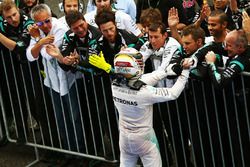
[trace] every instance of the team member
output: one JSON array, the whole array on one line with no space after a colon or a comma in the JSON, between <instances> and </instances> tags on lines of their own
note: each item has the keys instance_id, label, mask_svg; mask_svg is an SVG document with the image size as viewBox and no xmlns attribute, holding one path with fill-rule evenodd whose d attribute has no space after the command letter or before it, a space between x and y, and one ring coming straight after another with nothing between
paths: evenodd
<instances>
[{"instance_id":1,"label":"team member","mask_svg":"<svg viewBox=\"0 0 250 167\"><path fill-rule=\"evenodd\" d=\"M144 40L141 39L132 34L125 30L120 29L116 26L115 17L115 13L109 10L103 10L96 15L95 21L99 28L102 33L102 36L98 39L96 41L97 44L92 46L89 50L94 54L100 54L100 51L102 51L106 62L110 64L107 66L99 66L99 69L100 68L108 73L112 72L112 68L113 64L114 56L116 54L122 49L126 47L132 47L138 49L142 48L140 47L144 44ZM95 58L100 60L98 62L103 60L99 58L101 57L96 56Z\"/></svg>"},{"instance_id":2,"label":"team member","mask_svg":"<svg viewBox=\"0 0 250 167\"><path fill-rule=\"evenodd\" d=\"M229 58L226 63L225 62L226 67L223 71L219 72L217 67L215 63L216 59L216 56L214 52L210 52L205 56L206 60L206 61L209 65L210 76L211 76L214 83L216 85L220 87L223 87L241 72L244 70L249 72L249 55L250 51L248 46L248 42L244 32L239 30L238 31L234 30L234 31L229 32L226 37L224 43L224 45L220 45L218 49L225 50L226 51Z\"/></svg>"},{"instance_id":3,"label":"team member","mask_svg":"<svg viewBox=\"0 0 250 167\"><path fill-rule=\"evenodd\" d=\"M97 28L92 26L88 24L83 16L80 12L76 10L72 10L67 13L66 18L67 24L70 29L65 34L63 38L61 49L61 54L60 52L56 52L54 56L51 52L51 54L59 61L61 68L65 70L66 71L71 70L75 71L76 70L82 71L83 70L88 71L88 68L92 68L91 67L87 62L89 52L89 48L95 47L96 45L96 39L98 39L101 37L101 33ZM49 47L51 50L58 51L54 46L49 45L47 48ZM73 55L72 53L76 50L77 54Z\"/></svg>"},{"instance_id":4,"label":"team member","mask_svg":"<svg viewBox=\"0 0 250 167\"><path fill-rule=\"evenodd\" d=\"M131 16L131 17L135 22L136 14L136 5L134 0L115 0L113 4L112 5L115 9L120 10L126 13ZM86 13L88 13L96 9L96 8L95 4L93 0L89 0L87 5L87 9Z\"/></svg>"},{"instance_id":5,"label":"team member","mask_svg":"<svg viewBox=\"0 0 250 167\"><path fill-rule=\"evenodd\" d=\"M215 118L221 120L219 125L222 129L226 129L225 114L228 114L228 121L230 125L234 123L235 115L236 112L233 105L234 103L232 97L236 96L232 92L240 90L241 83L238 83L239 79L237 79L237 75L239 78L239 73L245 70L249 70L249 49L247 45L247 40L245 34L241 30L239 31L234 30L226 35L225 41L222 43L213 43L202 48L193 54L194 57L200 60L206 59L209 75L213 83L216 87L221 89L216 89L216 104L219 111L224 111L227 113L221 112L217 112L218 116L214 117L214 108L209 109L210 119L211 123ZM240 158L240 148L238 144L235 144L232 146L235 157L232 159L229 151L231 148L227 147L230 139L233 143L239 142L236 135L234 135L229 139L227 131L221 131L220 139L217 132L217 127L209 122L210 124L210 135L212 136L213 146L214 163L220 167L223 163L227 165L231 164L233 160L238 166L242 166ZM221 59L221 55L228 58L226 62L224 62L226 68L220 72L218 70L219 63ZM225 150L224 157L218 154L222 151L219 146L220 145L224 146L223 150ZM230 134L237 134L236 129L234 127L230 128ZM203 163L210 164L211 161L207 155ZM233 81L236 86L236 90L232 90L231 82ZM244 119L243 113L238 112L239 118L237 119ZM249 142L246 142L246 148L250 147L249 146ZM223 97L227 97L227 101L223 101ZM210 106L214 105L212 102L208 101ZM223 143L219 143L219 139L223 141ZM225 95L221 90L222 87ZM210 89L208 86L206 89Z\"/></svg>"},{"instance_id":6,"label":"team member","mask_svg":"<svg viewBox=\"0 0 250 167\"><path fill-rule=\"evenodd\" d=\"M80 7L79 0L63 0L62 3L62 7L65 15L67 15L69 12L70 11L74 10L79 11L83 9L80 9ZM66 21L65 16L61 16L63 17L59 18L59 21L66 25L68 28L68 25Z\"/></svg>"},{"instance_id":7,"label":"team member","mask_svg":"<svg viewBox=\"0 0 250 167\"><path fill-rule=\"evenodd\" d=\"M180 45L174 38L170 37L168 37L168 35L166 31L166 26L161 22L157 22L151 24L148 29L149 41L145 42L143 46L141 47L140 52L142 53L144 63L149 57L152 61L153 66L153 70L165 70L169 64L170 61L173 55L178 49ZM167 87L172 86L173 82L173 80L163 80L165 81L161 81L158 85Z\"/></svg>"},{"instance_id":8,"label":"team member","mask_svg":"<svg viewBox=\"0 0 250 167\"><path fill-rule=\"evenodd\" d=\"M9 113L14 112L16 126L17 130L18 142L22 143L27 141L28 129L27 130L28 107L30 107L30 111L32 115L38 121L36 112L39 107L33 104L37 104L35 98L34 92L32 90L31 82L39 83L39 79L35 78L34 80L31 79L32 77L29 72L29 67L25 52L30 40L30 36L28 32L28 27L35 23L26 15L21 13L18 8L12 0L4 0L1 4L0 8L2 16L0 19L0 38L1 48L5 54L3 58L5 63L5 69L7 74L12 77L6 78L9 80L10 92L8 93L4 91L8 91L7 87L2 89L5 95L10 93L10 100L12 101L13 105L12 111L9 111ZM32 70L35 77L37 73L38 74L36 62L31 64ZM7 95L6 98L3 99L7 109L11 109L8 99ZM25 86L27 89L27 93L28 97L26 97L25 92ZM2 86L7 86L3 79ZM26 102L27 98L29 102L27 107ZM9 51L11 51L11 55L9 55ZM3 73L4 69L1 70ZM8 50L7 52L6 47Z\"/></svg>"},{"instance_id":9,"label":"team member","mask_svg":"<svg viewBox=\"0 0 250 167\"><path fill-rule=\"evenodd\" d=\"M61 138L63 142L63 148L75 151L83 151L83 133L81 127L81 122L80 111L78 102L76 94L75 79L75 74L70 72L66 72L62 70L58 64L56 59L49 54L46 49L46 45L53 44L58 47L61 46L64 34L67 30L67 28L64 24L59 22L56 18L51 17L51 11L47 4L40 4L31 9L31 17L35 20L35 25L29 29L33 35L37 34L36 38L32 37L30 44L26 51L29 61L33 61L39 58L39 56L42 56L46 76L44 80L44 85L50 89L50 94L54 103L56 116ZM73 126L76 130L74 131Z\"/></svg>"},{"instance_id":10,"label":"team member","mask_svg":"<svg viewBox=\"0 0 250 167\"><path fill-rule=\"evenodd\" d=\"M118 28L120 29L124 29L132 33L137 36L142 36L142 34L141 32L135 23L128 14L125 13L121 11L113 9L111 5L113 1L111 0L94 0L94 4L96 5L97 9L91 12L85 14L84 16L86 20L89 24L97 27L97 25L95 21L95 18L99 11L106 10L114 11L115 13L115 22Z\"/></svg>"}]
</instances>

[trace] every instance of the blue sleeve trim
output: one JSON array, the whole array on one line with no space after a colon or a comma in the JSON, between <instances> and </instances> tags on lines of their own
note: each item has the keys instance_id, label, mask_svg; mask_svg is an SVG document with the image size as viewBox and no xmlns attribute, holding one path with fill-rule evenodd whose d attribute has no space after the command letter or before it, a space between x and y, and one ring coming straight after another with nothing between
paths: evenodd
<instances>
[{"instance_id":1,"label":"blue sleeve trim","mask_svg":"<svg viewBox=\"0 0 250 167\"><path fill-rule=\"evenodd\" d=\"M5 31L3 25L3 18L4 17L0 16L0 27L1 31L5 33Z\"/></svg>"},{"instance_id":2,"label":"blue sleeve trim","mask_svg":"<svg viewBox=\"0 0 250 167\"><path fill-rule=\"evenodd\" d=\"M234 60L230 62L229 65L234 64L238 65L241 69L243 72L244 70L244 66L241 62Z\"/></svg>"},{"instance_id":3,"label":"blue sleeve trim","mask_svg":"<svg viewBox=\"0 0 250 167\"><path fill-rule=\"evenodd\" d=\"M64 38L68 43L70 41L66 33L64 34Z\"/></svg>"},{"instance_id":4,"label":"blue sleeve trim","mask_svg":"<svg viewBox=\"0 0 250 167\"><path fill-rule=\"evenodd\" d=\"M89 46L93 45L96 41L94 38L93 41L92 39L89 43Z\"/></svg>"},{"instance_id":5,"label":"blue sleeve trim","mask_svg":"<svg viewBox=\"0 0 250 167\"><path fill-rule=\"evenodd\" d=\"M221 56L218 54L214 54L216 55L216 59L220 61L221 61Z\"/></svg>"},{"instance_id":6,"label":"blue sleeve trim","mask_svg":"<svg viewBox=\"0 0 250 167\"><path fill-rule=\"evenodd\" d=\"M23 25L23 29L24 29L29 25L33 25L34 23L34 21L33 20L29 20Z\"/></svg>"},{"instance_id":7,"label":"blue sleeve trim","mask_svg":"<svg viewBox=\"0 0 250 167\"><path fill-rule=\"evenodd\" d=\"M145 41L143 39L139 38L139 41L143 43L144 45Z\"/></svg>"},{"instance_id":8,"label":"blue sleeve trim","mask_svg":"<svg viewBox=\"0 0 250 167\"><path fill-rule=\"evenodd\" d=\"M130 44L126 47L130 47L131 48L135 46L135 44Z\"/></svg>"}]
</instances>

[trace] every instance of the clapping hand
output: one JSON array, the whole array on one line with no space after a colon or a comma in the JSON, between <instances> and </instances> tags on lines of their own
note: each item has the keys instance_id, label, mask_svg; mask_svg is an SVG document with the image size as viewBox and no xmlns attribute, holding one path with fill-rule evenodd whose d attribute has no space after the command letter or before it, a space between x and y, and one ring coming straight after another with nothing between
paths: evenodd
<instances>
[{"instance_id":1,"label":"clapping hand","mask_svg":"<svg viewBox=\"0 0 250 167\"><path fill-rule=\"evenodd\" d=\"M213 51L209 51L206 55L205 57L207 64L213 64L216 60L216 56L214 52Z\"/></svg>"},{"instance_id":2,"label":"clapping hand","mask_svg":"<svg viewBox=\"0 0 250 167\"><path fill-rule=\"evenodd\" d=\"M80 57L76 50L73 51L75 52L71 52L69 56L66 57L70 60L71 64L69 65L76 66L78 63L79 65Z\"/></svg>"},{"instance_id":3,"label":"clapping hand","mask_svg":"<svg viewBox=\"0 0 250 167\"><path fill-rule=\"evenodd\" d=\"M200 18L201 20L205 20L211 13L211 10L208 4L207 3L203 5L200 13Z\"/></svg>"},{"instance_id":4,"label":"clapping hand","mask_svg":"<svg viewBox=\"0 0 250 167\"><path fill-rule=\"evenodd\" d=\"M76 65L79 63L79 58L80 58L78 54L75 49L73 53L71 52L69 56L63 57L63 56L60 51L58 47L53 44L49 44L47 45L46 46L46 52L54 58L55 58L61 63L67 65L75 66Z\"/></svg>"}]
</instances>

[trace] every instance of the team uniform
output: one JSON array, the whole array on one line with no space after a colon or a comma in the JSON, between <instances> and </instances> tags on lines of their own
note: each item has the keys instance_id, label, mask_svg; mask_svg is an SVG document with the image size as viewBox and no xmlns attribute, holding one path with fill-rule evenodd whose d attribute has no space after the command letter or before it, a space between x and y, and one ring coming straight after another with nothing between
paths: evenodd
<instances>
[{"instance_id":1,"label":"team uniform","mask_svg":"<svg viewBox=\"0 0 250 167\"><path fill-rule=\"evenodd\" d=\"M25 53L30 41L30 36L28 32L28 26L31 26L34 22L27 15L20 13L20 23L18 27L14 27L4 20L2 16L0 18L0 32L6 37L16 42L16 46L11 52L5 47L1 43L0 48L3 54L1 58L1 62L0 66L1 70L0 74L2 79L1 84L1 89L4 95L12 94L10 96L3 99L7 111L7 115L15 114L15 120L16 126L18 133L18 139L21 143L25 141L25 137L28 131L27 124L28 112L28 108L26 104L29 106L33 117L36 118L36 108L34 104L35 95L34 94L31 83L36 80L31 78L33 77L37 71L37 64L33 63L29 65ZM31 77L30 72L30 68L35 71ZM27 97L30 101L27 103ZM8 92L8 87L10 88ZM27 88L27 90L24 89Z\"/></svg>"},{"instance_id":2,"label":"team uniform","mask_svg":"<svg viewBox=\"0 0 250 167\"><path fill-rule=\"evenodd\" d=\"M70 55L70 53L73 53L75 49L77 49L76 50L80 56L80 61L78 65L74 67L62 64L59 64L62 69L66 71L71 70L74 72L78 70L79 71L93 72L93 66L91 66L88 62L88 55L93 53L91 52L89 52L89 48L92 48L96 46L96 39L99 39L101 36L101 32L96 28L90 25L89 25L87 34L86 35L84 38L80 38L74 33L70 30L67 31L64 36L61 48L61 52L64 57Z\"/></svg>"},{"instance_id":3,"label":"team uniform","mask_svg":"<svg viewBox=\"0 0 250 167\"><path fill-rule=\"evenodd\" d=\"M113 65L114 59L115 54L116 54L120 51L122 47L130 47L139 50L144 43L145 41L142 39L137 37L133 34L121 29L117 29L118 32L116 38L115 43L111 46L108 40L103 37L105 36L101 36L98 40L97 38L96 43L93 42L93 43L89 49L89 53L90 52L94 54L99 54L100 51L102 51L104 55L106 62L110 64L111 65Z\"/></svg>"},{"instance_id":4,"label":"team uniform","mask_svg":"<svg viewBox=\"0 0 250 167\"><path fill-rule=\"evenodd\" d=\"M167 37L165 44L160 49L156 50L153 49L149 41L148 41L141 47L140 51L143 56L143 60L144 62L149 58L150 58L153 66L153 69L159 71L166 71L170 61L175 52L180 48L180 45L174 38L170 37L168 39ZM173 85L174 81L175 80L171 80L165 79L167 80L160 81L158 85L161 87L170 87Z\"/></svg>"},{"instance_id":5,"label":"team uniform","mask_svg":"<svg viewBox=\"0 0 250 167\"><path fill-rule=\"evenodd\" d=\"M250 52L250 48L248 48L245 52L232 58L229 58L225 64L225 69L221 71L219 71L217 66L214 64L210 64L208 65L209 69L209 73L213 83L217 86L220 87L224 87L227 83L231 82L233 78L234 78L240 73L243 71L249 71L250 69L249 56Z\"/></svg>"},{"instance_id":6,"label":"team uniform","mask_svg":"<svg viewBox=\"0 0 250 167\"><path fill-rule=\"evenodd\" d=\"M13 51L13 52L17 53L25 53L25 50L26 48L29 44L30 40L30 36L28 32L27 27L32 25L33 23L34 25L34 21L26 15L21 13L20 14L20 24L18 27L14 27L8 24L6 20L3 19L3 17L0 17L0 32L9 38L15 41L17 44ZM25 54L19 59L27 60Z\"/></svg>"},{"instance_id":7,"label":"team uniform","mask_svg":"<svg viewBox=\"0 0 250 167\"><path fill-rule=\"evenodd\" d=\"M181 74L172 88L156 88L150 85L155 85L160 80L167 76L166 71L160 71L160 73L143 75L144 64L142 60L143 56L140 52L133 48L124 48L114 56L114 73L116 78L112 81L111 89L113 100L119 114L119 128L120 164L121 167L135 167L138 159L140 157L145 167L153 166L156 167L161 167L162 163L158 143L153 127L153 104L159 102L177 99L184 88L188 78L189 72L188 70L183 70L182 75ZM90 56L90 63L105 70L105 68L99 66L100 58L97 56ZM103 55L101 54L101 60L105 62L100 64L109 64L103 60Z\"/></svg>"}]
</instances>

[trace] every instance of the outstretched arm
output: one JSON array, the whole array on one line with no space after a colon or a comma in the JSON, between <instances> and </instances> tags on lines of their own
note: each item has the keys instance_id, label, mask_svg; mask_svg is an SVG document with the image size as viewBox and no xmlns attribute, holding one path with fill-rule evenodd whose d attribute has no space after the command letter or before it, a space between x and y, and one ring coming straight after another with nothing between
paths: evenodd
<instances>
[{"instance_id":1,"label":"outstretched arm","mask_svg":"<svg viewBox=\"0 0 250 167\"><path fill-rule=\"evenodd\" d=\"M46 52L54 58L56 58L59 62L59 63L72 66L78 64L79 62L79 56L76 51L75 51L68 56L63 57L63 56L60 51L58 47L53 44L48 44L50 45L46 45Z\"/></svg>"},{"instance_id":2,"label":"outstretched arm","mask_svg":"<svg viewBox=\"0 0 250 167\"><path fill-rule=\"evenodd\" d=\"M174 72L172 70L172 66L175 64L172 64L168 66L165 70L166 71L162 70L156 70L150 73L144 74L141 76L140 80L144 82L145 84L153 86L157 84L157 82L158 82L163 79L167 77L168 76L173 75ZM189 71L190 66L191 68L192 63L187 60L189 59L186 59L184 60L182 65L185 71Z\"/></svg>"},{"instance_id":3,"label":"outstretched arm","mask_svg":"<svg viewBox=\"0 0 250 167\"><path fill-rule=\"evenodd\" d=\"M202 7L201 11L200 12L200 16L194 24L196 27L200 27L201 23L210 15L211 11L211 10L208 4L206 2Z\"/></svg>"},{"instance_id":4,"label":"outstretched arm","mask_svg":"<svg viewBox=\"0 0 250 167\"><path fill-rule=\"evenodd\" d=\"M7 48L11 51L13 51L16 46L17 43L14 41L8 38L4 35L1 33L0 34L0 42Z\"/></svg>"}]
</instances>

